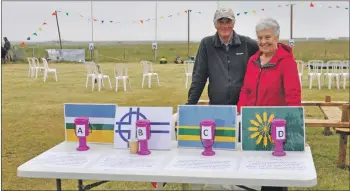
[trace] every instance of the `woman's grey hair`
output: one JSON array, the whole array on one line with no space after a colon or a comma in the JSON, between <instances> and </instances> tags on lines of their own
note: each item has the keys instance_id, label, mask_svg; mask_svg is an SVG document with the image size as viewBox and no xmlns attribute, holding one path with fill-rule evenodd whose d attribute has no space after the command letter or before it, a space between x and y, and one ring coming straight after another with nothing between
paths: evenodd
<instances>
[{"instance_id":1,"label":"woman's grey hair","mask_svg":"<svg viewBox=\"0 0 350 191\"><path fill-rule=\"evenodd\" d=\"M257 23L256 28L256 32L260 32L260 31L268 29L272 29L273 30L275 35L278 36L280 33L280 27L278 23L275 19L269 18L265 18L263 19L262 19Z\"/></svg>"}]
</instances>

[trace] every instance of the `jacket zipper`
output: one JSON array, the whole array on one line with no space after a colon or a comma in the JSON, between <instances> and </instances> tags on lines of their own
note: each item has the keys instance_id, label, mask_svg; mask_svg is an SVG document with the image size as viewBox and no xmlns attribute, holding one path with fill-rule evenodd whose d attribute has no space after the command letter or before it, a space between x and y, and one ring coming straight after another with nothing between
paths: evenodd
<instances>
[{"instance_id":1,"label":"jacket zipper","mask_svg":"<svg viewBox=\"0 0 350 191\"><path fill-rule=\"evenodd\" d=\"M256 88L256 99L254 105L255 106L256 106L258 98L258 92L260 80L260 77L262 72L262 68L260 66L260 72L259 73L258 80Z\"/></svg>"}]
</instances>

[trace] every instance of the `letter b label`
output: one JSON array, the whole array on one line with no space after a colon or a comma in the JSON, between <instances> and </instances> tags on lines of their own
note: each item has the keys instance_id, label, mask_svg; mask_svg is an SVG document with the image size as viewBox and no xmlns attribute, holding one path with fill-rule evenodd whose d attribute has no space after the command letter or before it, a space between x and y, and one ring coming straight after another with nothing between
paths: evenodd
<instances>
[{"instance_id":1,"label":"letter b label","mask_svg":"<svg viewBox=\"0 0 350 191\"><path fill-rule=\"evenodd\" d=\"M146 127L138 127L137 130L137 136L138 140L146 140Z\"/></svg>"}]
</instances>

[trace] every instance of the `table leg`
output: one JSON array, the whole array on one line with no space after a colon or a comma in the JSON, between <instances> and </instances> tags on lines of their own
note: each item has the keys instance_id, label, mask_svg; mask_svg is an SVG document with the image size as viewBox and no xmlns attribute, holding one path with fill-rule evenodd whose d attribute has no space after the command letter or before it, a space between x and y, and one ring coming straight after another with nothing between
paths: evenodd
<instances>
[{"instance_id":1,"label":"table leg","mask_svg":"<svg viewBox=\"0 0 350 191\"><path fill-rule=\"evenodd\" d=\"M83 185L83 181L82 180L78 180L78 190L80 191L84 191Z\"/></svg>"},{"instance_id":2,"label":"table leg","mask_svg":"<svg viewBox=\"0 0 350 191\"><path fill-rule=\"evenodd\" d=\"M288 191L288 187L272 187L262 186L261 191Z\"/></svg>"},{"instance_id":3,"label":"table leg","mask_svg":"<svg viewBox=\"0 0 350 191\"><path fill-rule=\"evenodd\" d=\"M338 164L337 166L341 168L345 168L346 166L346 157L347 145L347 141L348 135L344 134L345 133L340 133L340 137L338 157Z\"/></svg>"},{"instance_id":4,"label":"table leg","mask_svg":"<svg viewBox=\"0 0 350 191\"><path fill-rule=\"evenodd\" d=\"M61 191L61 179L56 179L56 189L57 191Z\"/></svg>"}]
</instances>

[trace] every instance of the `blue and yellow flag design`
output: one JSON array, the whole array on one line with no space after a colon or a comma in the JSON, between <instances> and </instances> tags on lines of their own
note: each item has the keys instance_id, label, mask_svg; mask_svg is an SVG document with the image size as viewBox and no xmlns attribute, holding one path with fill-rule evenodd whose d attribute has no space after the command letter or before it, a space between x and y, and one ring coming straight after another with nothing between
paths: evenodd
<instances>
[{"instance_id":1,"label":"blue and yellow flag design","mask_svg":"<svg viewBox=\"0 0 350 191\"><path fill-rule=\"evenodd\" d=\"M212 148L221 149L230 149L228 150L236 149L236 139L237 135L236 130L236 106L227 106L187 105L180 105L178 109L179 118L178 123L178 147L197 148L204 148L200 139L200 120L214 120L216 124L215 133L215 141Z\"/></svg>"},{"instance_id":2,"label":"blue and yellow flag design","mask_svg":"<svg viewBox=\"0 0 350 191\"><path fill-rule=\"evenodd\" d=\"M109 143L113 144L114 140L114 130L115 118L116 110L117 106L113 104L65 104L64 109L65 127L66 141L71 142L77 142L78 140L75 134L75 126L74 122L75 118L80 117L88 117L89 119L90 126L89 128L91 132L87 138L87 142L102 143Z\"/></svg>"}]
</instances>

